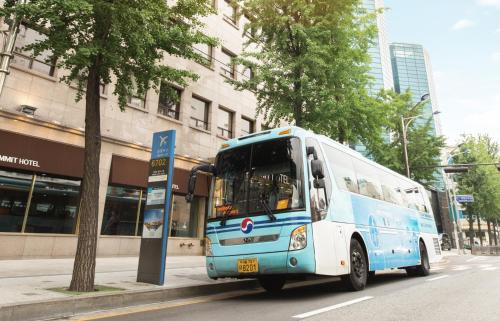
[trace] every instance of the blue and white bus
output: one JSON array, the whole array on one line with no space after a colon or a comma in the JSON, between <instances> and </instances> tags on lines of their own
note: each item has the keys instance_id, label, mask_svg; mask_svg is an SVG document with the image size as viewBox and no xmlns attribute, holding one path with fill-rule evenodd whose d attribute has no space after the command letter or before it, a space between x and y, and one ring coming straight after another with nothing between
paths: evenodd
<instances>
[{"instance_id":1,"label":"blue and white bus","mask_svg":"<svg viewBox=\"0 0 500 321\"><path fill-rule=\"evenodd\" d=\"M296 127L287 127L260 132L226 141L217 155L215 165L203 165L193 168L189 182L188 201L196 183L196 173L203 171L212 174L209 211L206 229L206 255L207 271L210 278L257 278L267 291L279 291L287 279L302 275L340 276L352 290L363 290L369 276L379 270L398 268L405 269L409 275L429 275L430 264L441 259L437 230L427 193L421 185L364 157L357 152L324 136Z\"/></svg>"}]
</instances>

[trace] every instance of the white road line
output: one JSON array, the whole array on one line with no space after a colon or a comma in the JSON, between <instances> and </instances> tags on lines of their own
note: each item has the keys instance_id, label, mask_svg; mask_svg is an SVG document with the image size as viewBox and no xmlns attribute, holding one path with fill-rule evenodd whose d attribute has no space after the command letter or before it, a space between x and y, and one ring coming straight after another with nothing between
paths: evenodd
<instances>
[{"instance_id":1,"label":"white road line","mask_svg":"<svg viewBox=\"0 0 500 321\"><path fill-rule=\"evenodd\" d=\"M323 308L304 313L297 315L293 316L293 318L301 319L333 310L361 302L367 300L374 298L371 296L366 296L360 298L348 301L338 304Z\"/></svg>"},{"instance_id":2,"label":"white road line","mask_svg":"<svg viewBox=\"0 0 500 321\"><path fill-rule=\"evenodd\" d=\"M457 271L461 271L466 270L472 268L469 266L457 265L459 266L454 266L452 269L452 270Z\"/></svg>"},{"instance_id":3,"label":"white road line","mask_svg":"<svg viewBox=\"0 0 500 321\"><path fill-rule=\"evenodd\" d=\"M492 264L483 264L479 265L479 268L486 268L491 267Z\"/></svg>"},{"instance_id":4,"label":"white road line","mask_svg":"<svg viewBox=\"0 0 500 321\"><path fill-rule=\"evenodd\" d=\"M467 260L467 262L471 262L477 260L481 260L479 261L486 259L486 257L477 256L473 258Z\"/></svg>"},{"instance_id":5,"label":"white road line","mask_svg":"<svg viewBox=\"0 0 500 321\"><path fill-rule=\"evenodd\" d=\"M437 277L436 277L426 280L426 281L430 282L428 281L433 281L441 279L448 277L450 276L448 275L442 275Z\"/></svg>"},{"instance_id":6,"label":"white road line","mask_svg":"<svg viewBox=\"0 0 500 321\"><path fill-rule=\"evenodd\" d=\"M445 267L431 267L432 272L433 271L437 271L445 269Z\"/></svg>"},{"instance_id":7,"label":"white road line","mask_svg":"<svg viewBox=\"0 0 500 321\"><path fill-rule=\"evenodd\" d=\"M482 269L484 271L493 271L498 269L498 267L487 267Z\"/></svg>"}]
</instances>

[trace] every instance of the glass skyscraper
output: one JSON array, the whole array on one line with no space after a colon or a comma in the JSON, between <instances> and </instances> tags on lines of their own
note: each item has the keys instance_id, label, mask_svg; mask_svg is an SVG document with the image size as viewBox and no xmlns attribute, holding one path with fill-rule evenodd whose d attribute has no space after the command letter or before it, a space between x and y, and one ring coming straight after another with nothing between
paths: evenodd
<instances>
[{"instance_id":1,"label":"glass skyscraper","mask_svg":"<svg viewBox=\"0 0 500 321\"><path fill-rule=\"evenodd\" d=\"M370 90L371 94L375 95L382 89L387 89L394 88L390 57L385 22L385 18L383 13L379 13L377 16L376 22L378 30L378 35L375 40L375 44L368 50L371 58L370 73L374 80ZM384 7L383 0L363 0L363 7L370 12L374 12L376 10Z\"/></svg>"},{"instance_id":2,"label":"glass skyscraper","mask_svg":"<svg viewBox=\"0 0 500 321\"><path fill-rule=\"evenodd\" d=\"M432 114L438 110L437 105L437 100L433 78L432 69L429 56L427 52L422 45L417 44L399 43L392 43L390 46L390 53L395 89L399 93L409 90L412 92L412 99L414 104L418 103L423 95L430 94L430 101L424 106L422 117L414 121L416 125L422 124L432 117L432 129L434 135L441 135L441 127L438 115ZM442 175L437 171L435 175L437 181L436 188L443 190L444 184Z\"/></svg>"},{"instance_id":3,"label":"glass skyscraper","mask_svg":"<svg viewBox=\"0 0 500 321\"><path fill-rule=\"evenodd\" d=\"M368 89L370 94L374 96L382 89L393 89L394 87L392 70L391 65L387 33L385 23L385 18L383 13L378 13L376 20L378 35L374 40L374 44L368 51L371 59L370 66L370 70L369 74L373 77L373 81ZM362 5L369 12L373 12L384 7L384 3L383 0L363 0ZM356 144L353 148L357 151L368 157L370 157L367 153L366 147L362 144Z\"/></svg>"}]
</instances>

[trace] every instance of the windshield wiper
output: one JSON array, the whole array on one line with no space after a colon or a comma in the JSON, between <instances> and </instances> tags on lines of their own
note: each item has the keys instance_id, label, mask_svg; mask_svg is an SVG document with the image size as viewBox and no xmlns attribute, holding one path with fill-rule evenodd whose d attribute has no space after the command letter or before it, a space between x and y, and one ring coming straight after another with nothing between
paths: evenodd
<instances>
[{"instance_id":1,"label":"windshield wiper","mask_svg":"<svg viewBox=\"0 0 500 321\"><path fill-rule=\"evenodd\" d=\"M266 212L266 213L269 217L271 221L275 221L276 220L276 216L273 214L271 209L267 203L266 198L264 194L265 193L261 194L260 202Z\"/></svg>"},{"instance_id":2,"label":"windshield wiper","mask_svg":"<svg viewBox=\"0 0 500 321\"><path fill-rule=\"evenodd\" d=\"M228 207L227 208L222 217L220 222L220 226L225 226L227 220L231 211L232 211L233 207L233 205L231 204L227 204Z\"/></svg>"}]
</instances>

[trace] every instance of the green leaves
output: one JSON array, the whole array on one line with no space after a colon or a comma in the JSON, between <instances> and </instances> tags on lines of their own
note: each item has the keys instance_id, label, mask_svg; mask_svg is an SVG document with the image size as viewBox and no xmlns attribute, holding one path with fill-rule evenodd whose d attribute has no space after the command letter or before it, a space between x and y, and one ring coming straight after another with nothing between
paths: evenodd
<instances>
[{"instance_id":1,"label":"green leaves","mask_svg":"<svg viewBox=\"0 0 500 321\"><path fill-rule=\"evenodd\" d=\"M255 76L252 80L230 81L240 90L247 89L255 91L258 102L258 112L262 113L270 124L277 125L282 121L291 122L327 135L342 142L351 141L367 140L381 132L380 112L373 108L373 102L366 92L370 81L368 74L370 60L367 50L376 33L374 15L363 12L358 0L321 1L299 0L246 0L241 2L245 14L250 17L251 22L245 28L258 31L249 39L244 54L235 62L254 69Z\"/></svg>"},{"instance_id":2,"label":"green leaves","mask_svg":"<svg viewBox=\"0 0 500 321\"><path fill-rule=\"evenodd\" d=\"M384 124L383 131L385 134L385 138L380 140L370 140L365 144L371 155L377 162L398 172L405 176L405 165L403 147L402 141L403 141L401 117L408 119L414 118L408 127L407 136L408 144L407 148L411 174L412 178L426 185L433 185L439 179L437 166L441 164L440 158L441 150L445 145L443 136L436 136L431 116L430 118L421 117L425 104L416 104L412 102L412 95L410 91L399 94L393 91L383 91L378 94L377 100L378 108L383 112Z\"/></svg>"},{"instance_id":3,"label":"green leaves","mask_svg":"<svg viewBox=\"0 0 500 321\"><path fill-rule=\"evenodd\" d=\"M487 219L500 219L500 174L494 165L488 165L484 166L475 166L470 168L468 173L460 174L455 175L458 186L459 194L473 194L475 202L466 204L466 211L471 215L477 215ZM491 163L500 162L500 156L499 145L490 137L486 135L481 135L477 136L464 136L459 149L452 158L454 164L466 164Z\"/></svg>"}]
</instances>

